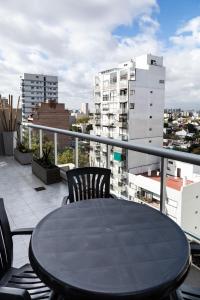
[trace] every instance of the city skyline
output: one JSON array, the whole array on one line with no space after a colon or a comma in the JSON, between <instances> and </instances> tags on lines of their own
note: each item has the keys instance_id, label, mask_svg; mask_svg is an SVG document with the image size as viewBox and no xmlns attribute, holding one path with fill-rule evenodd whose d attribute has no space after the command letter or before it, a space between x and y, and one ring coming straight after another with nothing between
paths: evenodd
<instances>
[{"instance_id":1,"label":"city skyline","mask_svg":"<svg viewBox=\"0 0 200 300\"><path fill-rule=\"evenodd\" d=\"M166 68L166 100L165 107L180 107L184 109L199 109L200 91L198 80L200 73L197 63L200 57L200 17L198 13L200 4L198 0L172 2L149 0L135 1L129 0L121 2L117 1L86 1L76 4L71 1L52 1L52 5L47 7L47 1L40 3L36 0L32 5L23 0L16 2L10 1L0 1L1 5L0 12L1 19L0 50L0 77L1 83L0 94L7 96L10 92L16 99L20 94L20 77L24 72L31 73L40 73L58 76L59 80L59 98L70 109L79 108L82 102L93 103L93 79L96 73L141 54L150 53L164 57L164 64Z\"/></svg>"}]
</instances>

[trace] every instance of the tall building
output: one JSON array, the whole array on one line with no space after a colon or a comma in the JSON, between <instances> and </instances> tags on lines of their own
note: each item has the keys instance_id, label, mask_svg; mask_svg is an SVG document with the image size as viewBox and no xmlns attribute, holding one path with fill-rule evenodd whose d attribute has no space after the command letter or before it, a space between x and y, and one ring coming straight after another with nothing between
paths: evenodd
<instances>
[{"instance_id":1,"label":"tall building","mask_svg":"<svg viewBox=\"0 0 200 300\"><path fill-rule=\"evenodd\" d=\"M89 114L89 104L87 103L82 103L81 106L81 113L86 115L87 117Z\"/></svg>"},{"instance_id":2,"label":"tall building","mask_svg":"<svg viewBox=\"0 0 200 300\"><path fill-rule=\"evenodd\" d=\"M163 123L164 101L165 77L165 69L163 66L163 58L149 54L137 57L134 59L119 65L118 67L100 72L95 78L94 94L95 108L93 134L144 145L149 145L162 147L163 143ZM115 147L112 147L108 162L112 173L111 180L111 188L116 191L121 195L127 196L127 188L128 178L127 173L137 174L146 172L159 168L159 158ZM107 150L106 145L91 142L90 165L106 167L107 155Z\"/></svg>"},{"instance_id":3,"label":"tall building","mask_svg":"<svg viewBox=\"0 0 200 300\"><path fill-rule=\"evenodd\" d=\"M22 109L22 119L24 122L27 118L32 112L33 108L35 108L39 103L44 102L47 100L51 100L57 102L58 102L58 80L57 76L44 75L38 74L32 74L24 73L24 75L22 79L21 80L21 87Z\"/></svg>"}]
</instances>

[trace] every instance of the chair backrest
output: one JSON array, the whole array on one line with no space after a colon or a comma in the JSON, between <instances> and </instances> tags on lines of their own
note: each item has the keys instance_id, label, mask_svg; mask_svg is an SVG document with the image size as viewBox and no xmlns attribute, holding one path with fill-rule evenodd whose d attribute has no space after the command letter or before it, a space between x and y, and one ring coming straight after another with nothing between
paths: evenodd
<instances>
[{"instance_id":1,"label":"chair backrest","mask_svg":"<svg viewBox=\"0 0 200 300\"><path fill-rule=\"evenodd\" d=\"M0 280L12 265L13 255L13 244L12 239L11 232L7 216L4 205L3 199L1 197L0 200Z\"/></svg>"},{"instance_id":2,"label":"chair backrest","mask_svg":"<svg viewBox=\"0 0 200 300\"><path fill-rule=\"evenodd\" d=\"M69 203L77 201L95 198L106 198L110 197L110 176L111 172L110 170L105 168L91 167L87 167L83 168L78 168L70 170L66 172L68 182L69 196Z\"/></svg>"}]
</instances>

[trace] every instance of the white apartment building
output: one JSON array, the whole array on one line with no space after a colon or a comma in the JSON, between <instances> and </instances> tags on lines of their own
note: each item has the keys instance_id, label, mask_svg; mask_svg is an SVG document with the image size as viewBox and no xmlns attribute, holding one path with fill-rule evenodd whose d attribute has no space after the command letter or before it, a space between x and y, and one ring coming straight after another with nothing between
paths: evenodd
<instances>
[{"instance_id":1,"label":"white apartment building","mask_svg":"<svg viewBox=\"0 0 200 300\"><path fill-rule=\"evenodd\" d=\"M21 87L22 109L22 120L26 120L28 116L32 113L32 109L38 104L47 100L52 100L56 102L58 102L58 80L57 76L44 75L38 74L32 74L24 73L23 77L21 80Z\"/></svg>"},{"instance_id":2,"label":"white apartment building","mask_svg":"<svg viewBox=\"0 0 200 300\"><path fill-rule=\"evenodd\" d=\"M163 141L163 123L164 101L165 77L165 69L163 66L163 58L147 54L136 58L119 65L118 67L100 72L95 78L94 94L95 108L93 134L126 141L130 143L149 144L162 147ZM111 187L114 191L123 196L127 196L127 173L131 173L135 174L159 168L159 158L114 147L111 148L109 166L112 172L111 183ZM97 143L91 142L90 165L106 167L107 151L106 145L101 145Z\"/></svg>"},{"instance_id":3,"label":"white apartment building","mask_svg":"<svg viewBox=\"0 0 200 300\"><path fill-rule=\"evenodd\" d=\"M172 160L173 159L168 159L167 162L167 167L166 174L171 176L178 177L191 180L194 181L200 181L200 166L186 163L178 161Z\"/></svg>"},{"instance_id":4,"label":"white apartment building","mask_svg":"<svg viewBox=\"0 0 200 300\"><path fill-rule=\"evenodd\" d=\"M166 197L165 210L167 215L180 225L182 229L191 235L200 238L200 220L199 216L200 210L200 177L195 177L196 181L183 178L171 176L166 177ZM129 200L133 200L140 203L144 203L153 207L159 209L160 205L160 177L159 172L154 172L156 171L138 175L129 174L129 186L128 184L129 192Z\"/></svg>"}]
</instances>

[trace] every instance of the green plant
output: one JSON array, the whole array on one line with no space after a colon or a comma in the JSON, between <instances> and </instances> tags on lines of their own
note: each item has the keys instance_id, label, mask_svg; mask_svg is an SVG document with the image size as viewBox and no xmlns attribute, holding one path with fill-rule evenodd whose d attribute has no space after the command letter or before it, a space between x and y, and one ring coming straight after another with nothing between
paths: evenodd
<instances>
[{"instance_id":1,"label":"green plant","mask_svg":"<svg viewBox=\"0 0 200 300\"><path fill-rule=\"evenodd\" d=\"M73 163L74 161L73 149L72 149L69 147L67 147L63 152L58 154L58 164L60 164Z\"/></svg>"},{"instance_id":2,"label":"green plant","mask_svg":"<svg viewBox=\"0 0 200 300\"><path fill-rule=\"evenodd\" d=\"M20 141L20 127L21 123L19 121L16 126L17 134L16 143L17 141L16 146L17 150L18 150L23 153L28 153L33 151L30 149L29 148L27 145L27 143L23 142Z\"/></svg>"},{"instance_id":3,"label":"green plant","mask_svg":"<svg viewBox=\"0 0 200 300\"><path fill-rule=\"evenodd\" d=\"M50 144L46 143L43 147L43 154L42 158L40 158L36 159L38 163L44 167L45 168L50 168L54 167L54 166L52 158L52 146Z\"/></svg>"},{"instance_id":4,"label":"green plant","mask_svg":"<svg viewBox=\"0 0 200 300\"><path fill-rule=\"evenodd\" d=\"M17 143L17 148L20 152L24 153L28 153L32 152L32 150L26 147L25 144L20 142L21 143Z\"/></svg>"}]
</instances>

